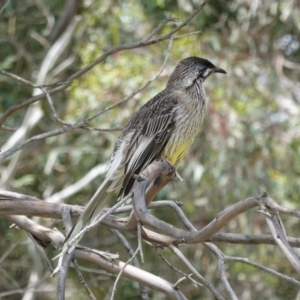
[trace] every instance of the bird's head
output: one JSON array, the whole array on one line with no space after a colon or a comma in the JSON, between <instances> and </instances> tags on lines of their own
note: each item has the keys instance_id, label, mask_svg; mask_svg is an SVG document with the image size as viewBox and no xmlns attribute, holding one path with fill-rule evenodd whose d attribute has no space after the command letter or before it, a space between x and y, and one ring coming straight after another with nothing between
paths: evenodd
<instances>
[{"instance_id":1,"label":"bird's head","mask_svg":"<svg viewBox=\"0 0 300 300\"><path fill-rule=\"evenodd\" d=\"M222 69L215 66L209 61L205 59L197 57L189 57L180 61L171 75L167 83L167 87L177 90L184 90L190 88L196 84L197 86L201 84L208 78L210 74L215 73L221 73L226 74L225 70Z\"/></svg>"}]
</instances>

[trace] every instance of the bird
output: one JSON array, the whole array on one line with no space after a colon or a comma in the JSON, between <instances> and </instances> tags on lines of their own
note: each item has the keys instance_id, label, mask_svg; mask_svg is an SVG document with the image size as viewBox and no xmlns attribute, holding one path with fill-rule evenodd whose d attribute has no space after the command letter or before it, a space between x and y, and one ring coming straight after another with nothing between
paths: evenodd
<instances>
[{"instance_id":1,"label":"bird","mask_svg":"<svg viewBox=\"0 0 300 300\"><path fill-rule=\"evenodd\" d=\"M191 145L199 132L206 114L208 101L203 83L212 73L221 73L226 74L225 70L217 67L206 59L193 56L184 59L179 62L169 77L165 89L144 104L131 118L116 141L111 158L110 167L104 180L81 214L64 242L64 248L72 238L84 228L96 221L116 190L120 189L119 198L127 195L131 190L138 174L142 171L157 158L163 157L176 167ZM68 249L69 253L75 248L78 240Z\"/></svg>"}]
</instances>

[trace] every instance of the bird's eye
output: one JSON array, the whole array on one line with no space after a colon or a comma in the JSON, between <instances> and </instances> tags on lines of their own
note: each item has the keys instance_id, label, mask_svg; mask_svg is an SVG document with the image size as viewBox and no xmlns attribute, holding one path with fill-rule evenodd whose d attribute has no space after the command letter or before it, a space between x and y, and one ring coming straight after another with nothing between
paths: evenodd
<instances>
[{"instance_id":1,"label":"bird's eye","mask_svg":"<svg viewBox=\"0 0 300 300\"><path fill-rule=\"evenodd\" d=\"M209 75L210 71L210 70L206 68L207 69L202 70L202 71L201 74L202 72L202 77L205 78Z\"/></svg>"}]
</instances>

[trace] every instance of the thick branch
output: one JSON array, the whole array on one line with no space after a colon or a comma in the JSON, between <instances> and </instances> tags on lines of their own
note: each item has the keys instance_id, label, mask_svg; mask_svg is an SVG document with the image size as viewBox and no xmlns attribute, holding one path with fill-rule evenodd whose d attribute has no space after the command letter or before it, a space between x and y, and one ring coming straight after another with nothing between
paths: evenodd
<instances>
[{"instance_id":1,"label":"thick branch","mask_svg":"<svg viewBox=\"0 0 300 300\"><path fill-rule=\"evenodd\" d=\"M18 215L35 216L56 219L61 219L61 215L63 207L68 206L71 211L71 215L74 217L78 217L84 209L82 207L69 205L65 204L49 203L43 201L17 200L11 201L13 200L0 200L0 215L8 216L13 215Z\"/></svg>"},{"instance_id":2,"label":"thick branch","mask_svg":"<svg viewBox=\"0 0 300 300\"><path fill-rule=\"evenodd\" d=\"M42 246L46 247L50 245L55 249L59 249L62 245L64 241L65 237L57 230L53 230L38 224L35 222L24 216L7 216L6 218L19 227L28 232L32 234L32 235Z\"/></svg>"},{"instance_id":3,"label":"thick branch","mask_svg":"<svg viewBox=\"0 0 300 300\"><path fill-rule=\"evenodd\" d=\"M160 277L154 275L143 270L137 268L131 265L127 265L124 269L122 275L126 278L133 280L154 290L159 291L163 293L171 299L175 299L178 300L182 299L186 299L184 295L178 290L174 289L172 284L165 280ZM116 260L111 261L106 259L102 256L96 253L81 249L75 249L75 257L81 259L87 260L97 264L101 266L105 270L110 273L118 275L126 263Z\"/></svg>"},{"instance_id":4,"label":"thick branch","mask_svg":"<svg viewBox=\"0 0 300 300\"><path fill-rule=\"evenodd\" d=\"M215 233L219 231L227 222L243 212L244 212L258 205L257 198L254 197L243 200L229 207L222 212L218 214L216 218L201 230L194 232L183 230L175 227L157 218L149 213L146 205L145 194L148 187L154 181L163 173L170 174L170 164L164 159L160 159L155 161L144 170L140 175L144 180L135 182L133 189L134 210L137 218L141 221L143 225L146 225L162 233L174 238L174 244L187 243L196 243L203 242Z\"/></svg>"},{"instance_id":5,"label":"thick branch","mask_svg":"<svg viewBox=\"0 0 300 300\"><path fill-rule=\"evenodd\" d=\"M78 217L83 210L83 207L72 205L56 203L49 203L33 198L35 200L21 200L22 194L0 191L0 215L6 216L19 215L36 216L55 219L61 219L61 215L65 206L71 209L71 213L74 218ZM205 240L207 241L242 244L269 244L276 245L276 243L271 235L247 235L232 233L215 233ZM151 242L165 246L168 246L176 241L174 238L161 234L152 231L144 228L142 234L143 238ZM110 228L131 233L136 235L136 231L127 228L125 218L119 218L113 215L109 215L100 223ZM300 239L296 238L288 237L287 240L292 247L300 248ZM229 212L237 205L243 205L244 201L243 200L234 204L219 214L219 216L226 214L228 210ZM159 201L150 205L150 208L160 207ZM213 226L214 222L213 221L206 226ZM29 199L29 196L24 195L24 199ZM43 239L43 233L40 233L40 238ZM44 237L46 242L49 241L48 237ZM120 212L124 212L124 208L120 208ZM28 228L24 227L23 229L28 231ZM1 200L3 199L12 199L10 200ZM15 198L11 196L15 194ZM242 209L244 212L246 209Z\"/></svg>"}]
</instances>

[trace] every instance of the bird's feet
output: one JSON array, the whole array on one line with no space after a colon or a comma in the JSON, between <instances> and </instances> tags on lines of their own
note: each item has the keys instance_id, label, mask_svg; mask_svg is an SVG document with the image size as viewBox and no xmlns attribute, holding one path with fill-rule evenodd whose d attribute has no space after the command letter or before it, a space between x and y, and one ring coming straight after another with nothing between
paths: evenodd
<instances>
[{"instance_id":1,"label":"bird's feet","mask_svg":"<svg viewBox=\"0 0 300 300\"><path fill-rule=\"evenodd\" d=\"M145 179L143 175L139 174L133 174L133 176L131 176L139 182L146 180Z\"/></svg>"},{"instance_id":2,"label":"bird's feet","mask_svg":"<svg viewBox=\"0 0 300 300\"><path fill-rule=\"evenodd\" d=\"M159 161L163 161L167 162L169 166L168 169L168 176L173 177L171 178L175 178L177 174L176 168L174 166L166 157L162 156L157 159ZM181 178L180 176L179 178Z\"/></svg>"}]
</instances>

